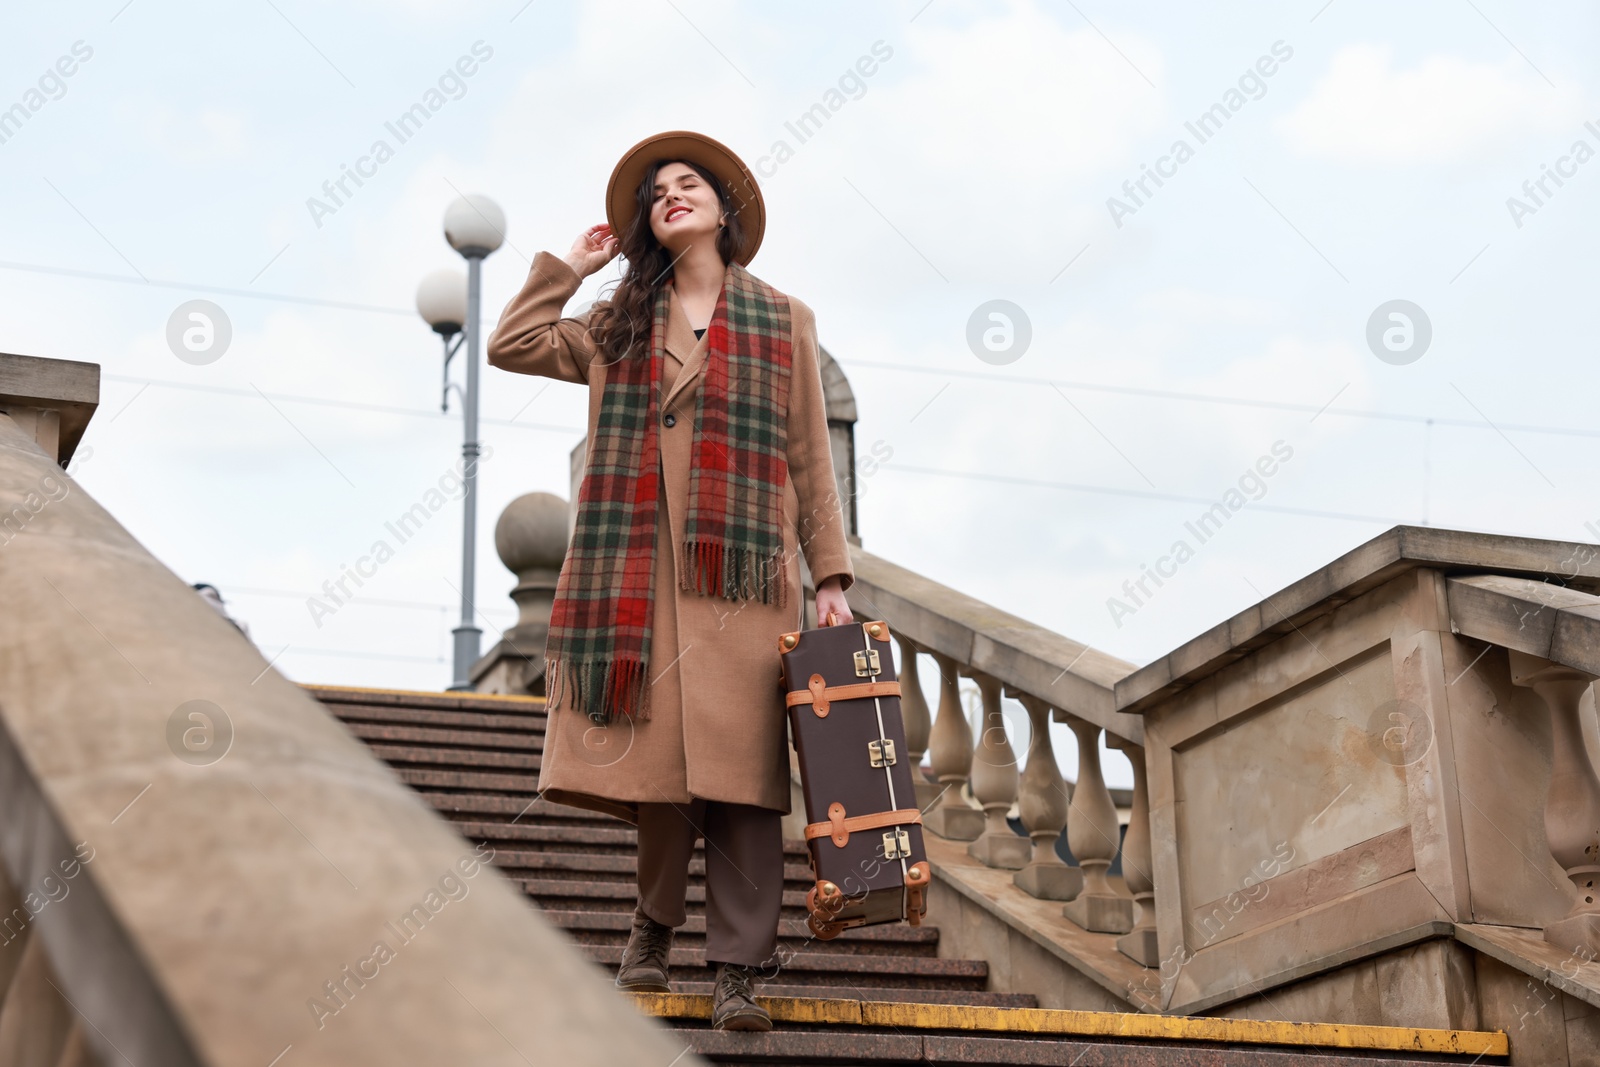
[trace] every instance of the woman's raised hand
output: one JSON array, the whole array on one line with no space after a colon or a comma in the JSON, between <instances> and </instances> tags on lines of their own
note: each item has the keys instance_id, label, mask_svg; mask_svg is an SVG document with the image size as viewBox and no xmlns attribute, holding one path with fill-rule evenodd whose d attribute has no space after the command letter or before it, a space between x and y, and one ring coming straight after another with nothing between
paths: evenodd
<instances>
[{"instance_id":1,"label":"woman's raised hand","mask_svg":"<svg viewBox=\"0 0 1600 1067\"><path fill-rule=\"evenodd\" d=\"M614 257L620 249L620 240L613 234L609 224L602 223L586 229L575 241L565 260L581 278L596 272Z\"/></svg>"}]
</instances>

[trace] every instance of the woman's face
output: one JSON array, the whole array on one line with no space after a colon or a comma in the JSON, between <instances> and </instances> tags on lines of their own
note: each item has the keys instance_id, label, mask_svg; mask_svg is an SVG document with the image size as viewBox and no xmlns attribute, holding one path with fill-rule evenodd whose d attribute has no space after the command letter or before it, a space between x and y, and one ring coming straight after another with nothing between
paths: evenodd
<instances>
[{"instance_id":1,"label":"woman's face","mask_svg":"<svg viewBox=\"0 0 1600 1067\"><path fill-rule=\"evenodd\" d=\"M673 162L660 167L657 173L651 202L650 223L654 236L675 258L694 242L701 240L714 241L722 220L722 214L716 192L694 169L681 162Z\"/></svg>"}]
</instances>

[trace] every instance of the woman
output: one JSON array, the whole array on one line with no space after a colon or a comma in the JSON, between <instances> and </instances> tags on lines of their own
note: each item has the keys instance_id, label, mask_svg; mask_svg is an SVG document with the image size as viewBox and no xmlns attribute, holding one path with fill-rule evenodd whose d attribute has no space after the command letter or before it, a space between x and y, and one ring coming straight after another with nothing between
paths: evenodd
<instances>
[{"instance_id":1,"label":"woman","mask_svg":"<svg viewBox=\"0 0 1600 1067\"><path fill-rule=\"evenodd\" d=\"M852 620L843 593L854 580L831 458L813 313L806 305L771 288L745 270L764 234L764 204L751 172L727 147L699 134L677 131L645 139L621 158L607 187L607 222L585 230L564 259L541 251L487 346L491 366L589 385L587 458L573 536L559 577L546 653L550 716L538 785L546 799L614 814L638 825L638 903L616 984L625 990L669 991L667 960L675 927L684 924L689 863L696 835L706 838L706 959L716 966L713 1025L723 1029L770 1030L770 1018L752 997L753 971L774 956L783 885L781 815L789 810L789 773L778 639L803 625L799 554L814 578L816 617ZM627 264L613 295L576 319L560 315L579 284L621 252Z\"/></svg>"}]
</instances>

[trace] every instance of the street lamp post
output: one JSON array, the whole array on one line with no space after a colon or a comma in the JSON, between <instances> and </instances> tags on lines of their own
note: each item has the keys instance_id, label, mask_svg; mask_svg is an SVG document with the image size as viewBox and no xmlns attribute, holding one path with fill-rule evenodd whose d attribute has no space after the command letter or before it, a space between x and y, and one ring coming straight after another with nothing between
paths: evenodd
<instances>
[{"instance_id":1,"label":"street lamp post","mask_svg":"<svg viewBox=\"0 0 1600 1067\"><path fill-rule=\"evenodd\" d=\"M449 363L464 343L463 327L467 319L468 285L466 276L457 270L446 268L429 273L420 283L416 295L416 309L433 331L441 336L444 348L441 411L448 411L448 397L451 384L449 377Z\"/></svg>"},{"instance_id":2,"label":"street lamp post","mask_svg":"<svg viewBox=\"0 0 1600 1067\"><path fill-rule=\"evenodd\" d=\"M475 567L479 392L479 355L481 348L481 265L504 242L505 218L503 211L485 195L468 195L455 200L445 212L444 233L449 244L467 260L468 271L464 315L466 387L463 399L463 448L464 510L460 624L452 631L454 638L452 692L471 689L469 671L480 655L481 630L475 625ZM449 314L443 314L443 322L429 321L446 339L446 365L455 351L441 327L448 324ZM444 282L434 283L444 294ZM447 376L445 387L446 406L449 386ZM423 294L419 289L419 312Z\"/></svg>"}]
</instances>

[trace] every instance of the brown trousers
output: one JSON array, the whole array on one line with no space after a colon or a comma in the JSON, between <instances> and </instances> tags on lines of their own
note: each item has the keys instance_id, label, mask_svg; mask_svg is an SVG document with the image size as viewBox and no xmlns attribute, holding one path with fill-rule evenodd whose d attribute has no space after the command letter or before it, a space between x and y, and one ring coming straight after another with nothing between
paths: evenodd
<instances>
[{"instance_id":1,"label":"brown trousers","mask_svg":"<svg viewBox=\"0 0 1600 1067\"><path fill-rule=\"evenodd\" d=\"M638 887L641 907L648 917L673 928L686 922L685 906L688 886L688 868L696 837L705 837L706 891L706 961L761 966L775 954L783 887L783 851L780 812L763 808L694 798L690 804L642 803L638 805Z\"/></svg>"}]
</instances>

